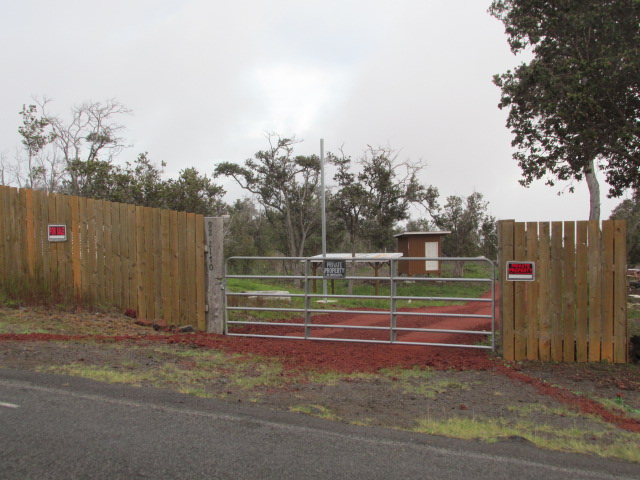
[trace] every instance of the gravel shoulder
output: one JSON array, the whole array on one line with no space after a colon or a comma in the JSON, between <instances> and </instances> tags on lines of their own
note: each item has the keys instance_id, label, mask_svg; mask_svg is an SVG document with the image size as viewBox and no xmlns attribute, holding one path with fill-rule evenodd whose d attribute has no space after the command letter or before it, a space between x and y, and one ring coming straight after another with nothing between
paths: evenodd
<instances>
[{"instance_id":1,"label":"gravel shoulder","mask_svg":"<svg viewBox=\"0 0 640 480\"><path fill-rule=\"evenodd\" d=\"M166 388L186 394L300 413L342 422L486 441L531 442L543 448L585 453L640 462L640 373L639 365L577 364L553 364L537 362L507 363L484 352L433 348L255 339L189 333L181 334L158 332L116 312L68 311L41 308L13 309L1 307L0 312L0 368L48 372L90 378L94 380Z\"/></svg>"}]
</instances>

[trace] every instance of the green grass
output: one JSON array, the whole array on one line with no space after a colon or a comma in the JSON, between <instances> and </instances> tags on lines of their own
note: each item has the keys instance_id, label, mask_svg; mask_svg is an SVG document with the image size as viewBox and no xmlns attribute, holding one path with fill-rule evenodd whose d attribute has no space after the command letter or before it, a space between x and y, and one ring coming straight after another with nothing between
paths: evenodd
<instances>
[{"instance_id":1,"label":"green grass","mask_svg":"<svg viewBox=\"0 0 640 480\"><path fill-rule=\"evenodd\" d=\"M0 279L0 304L12 308L28 305L71 305L84 303L79 298L75 298L74 295L61 289L59 286L51 284L43 279L40 271L38 268L34 275L36 280L23 276L12 276Z\"/></svg>"},{"instance_id":2,"label":"green grass","mask_svg":"<svg viewBox=\"0 0 640 480\"><path fill-rule=\"evenodd\" d=\"M138 362L125 359L111 365L94 365L82 362L76 362L63 365L38 367L38 371L76 376L109 383L122 383L134 386L148 385L157 387L174 389L179 392L201 397L213 397L211 393L207 392L206 385L210 383L222 382L234 389L247 390L259 390L265 387L279 387L296 380L282 375L283 369L281 363L276 360L253 355L234 355L214 350L196 350L188 348L182 349L167 346L139 347L127 345L125 349L141 351L146 358L161 360L161 364L150 368L145 368ZM122 345L109 345L109 348L122 349Z\"/></svg>"},{"instance_id":3,"label":"green grass","mask_svg":"<svg viewBox=\"0 0 640 480\"><path fill-rule=\"evenodd\" d=\"M635 462L640 462L640 439L637 434L616 432L616 437L611 436L605 428L602 432L572 428L559 429L549 425L527 421L510 422L500 419L475 417L471 418L456 417L443 420L426 417L418 420L414 432L458 438L469 440L479 440L491 443L514 436L521 437L542 448L577 453L589 454Z\"/></svg>"},{"instance_id":4,"label":"green grass","mask_svg":"<svg viewBox=\"0 0 640 480\"><path fill-rule=\"evenodd\" d=\"M20 334L35 333L50 333L50 331L46 329L40 328L35 328L30 325L25 325L20 321L11 321L14 319L8 319L5 317L0 323L0 333Z\"/></svg>"},{"instance_id":5,"label":"green grass","mask_svg":"<svg viewBox=\"0 0 640 480\"><path fill-rule=\"evenodd\" d=\"M468 390L470 387L466 384L447 378L434 378L436 372L427 368L422 368L414 367L411 369L404 369L398 368L381 370L380 373L389 379L394 382L395 388L401 389L403 394L418 395L430 399L432 399L441 394L453 389L458 390Z\"/></svg>"},{"instance_id":6,"label":"green grass","mask_svg":"<svg viewBox=\"0 0 640 480\"><path fill-rule=\"evenodd\" d=\"M617 409L625 413L627 417L634 418L640 421L640 409L634 408L627 404L623 397L616 397L615 399L597 398L593 399L597 401L602 404L606 407L610 409Z\"/></svg>"},{"instance_id":7,"label":"green grass","mask_svg":"<svg viewBox=\"0 0 640 480\"><path fill-rule=\"evenodd\" d=\"M335 421L339 421L341 419L328 408L324 406L315 404L308 405L300 405L291 407L290 411L298 413L301 413L313 416L327 420Z\"/></svg>"},{"instance_id":8,"label":"green grass","mask_svg":"<svg viewBox=\"0 0 640 480\"><path fill-rule=\"evenodd\" d=\"M628 327L629 337L634 336L640 336L640 303L637 299L633 299L629 296L629 306L627 310Z\"/></svg>"},{"instance_id":9,"label":"green grass","mask_svg":"<svg viewBox=\"0 0 640 480\"><path fill-rule=\"evenodd\" d=\"M365 381L372 380L378 377L378 374L360 372L356 373L345 373L333 371L321 372L312 372L314 371L308 373L307 379L308 381L329 386L335 386L340 382L345 380L352 381Z\"/></svg>"}]
</instances>

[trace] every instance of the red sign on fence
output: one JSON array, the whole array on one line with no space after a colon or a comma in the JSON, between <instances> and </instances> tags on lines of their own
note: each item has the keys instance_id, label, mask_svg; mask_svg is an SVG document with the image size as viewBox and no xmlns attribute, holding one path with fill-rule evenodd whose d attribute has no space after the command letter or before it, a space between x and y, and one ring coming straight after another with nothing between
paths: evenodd
<instances>
[{"instance_id":1,"label":"red sign on fence","mask_svg":"<svg viewBox=\"0 0 640 480\"><path fill-rule=\"evenodd\" d=\"M48 225L48 238L49 242L63 242L67 240L67 229L66 225Z\"/></svg>"},{"instance_id":2,"label":"red sign on fence","mask_svg":"<svg viewBox=\"0 0 640 480\"><path fill-rule=\"evenodd\" d=\"M507 281L531 281L535 280L535 266L534 262L507 261Z\"/></svg>"}]
</instances>

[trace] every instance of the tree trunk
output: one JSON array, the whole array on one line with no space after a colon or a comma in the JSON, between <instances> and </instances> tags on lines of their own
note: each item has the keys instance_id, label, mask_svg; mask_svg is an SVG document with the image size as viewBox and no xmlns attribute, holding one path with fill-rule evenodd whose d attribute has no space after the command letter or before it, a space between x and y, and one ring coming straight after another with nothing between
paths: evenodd
<instances>
[{"instance_id":1,"label":"tree trunk","mask_svg":"<svg viewBox=\"0 0 640 480\"><path fill-rule=\"evenodd\" d=\"M589 191L590 201L590 209L589 220L600 220L600 194L599 183L596 177L594 160L592 159L589 166L584 167L584 171L586 180Z\"/></svg>"},{"instance_id":2,"label":"tree trunk","mask_svg":"<svg viewBox=\"0 0 640 480\"><path fill-rule=\"evenodd\" d=\"M355 232L351 232L350 237L351 235L351 254L352 258L355 258ZM350 265L350 276L355 276L356 270L356 262L352 261ZM353 295L353 280L348 280L348 290L347 295Z\"/></svg>"},{"instance_id":3,"label":"tree trunk","mask_svg":"<svg viewBox=\"0 0 640 480\"><path fill-rule=\"evenodd\" d=\"M464 275L464 263L466 262L460 261L454 261L453 263L452 276L454 278L462 278Z\"/></svg>"}]
</instances>

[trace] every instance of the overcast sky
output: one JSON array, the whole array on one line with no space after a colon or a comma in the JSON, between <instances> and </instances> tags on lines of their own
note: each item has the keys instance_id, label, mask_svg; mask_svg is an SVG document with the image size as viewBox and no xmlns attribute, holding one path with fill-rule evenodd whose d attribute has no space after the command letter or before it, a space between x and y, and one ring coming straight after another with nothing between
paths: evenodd
<instances>
[{"instance_id":1,"label":"overcast sky","mask_svg":"<svg viewBox=\"0 0 640 480\"><path fill-rule=\"evenodd\" d=\"M498 110L499 89L491 83L492 75L514 67L520 61L510 53L501 23L486 13L490 0L324 0L320 1L292 0L160 0L58 1L5 0L0 18L0 48L2 52L2 74L0 78L0 149L13 156L18 143L19 110L35 95L52 98L51 110L64 117L73 105L88 101L118 100L134 112L122 120L131 147L118 158L124 162L146 151L152 160L167 162L167 175L175 177L181 169L192 166L209 175L220 161L241 162L266 145L265 132L275 132L304 140L295 151L300 154L319 153L319 138L325 138L325 150L334 151L344 145L345 153L357 158L370 145L391 146L405 159L426 161L422 182L439 187L443 204L447 195L468 195L477 190L489 201L489 211L498 218L511 218L521 221L576 220L588 218L588 192L581 184L574 194L557 195L563 187L547 187L542 180L529 189L519 186L520 171L512 157L511 135L505 126L506 112ZM229 191L227 202L243 195L228 181L220 181ZM603 200L602 219L622 200Z\"/></svg>"}]
</instances>

